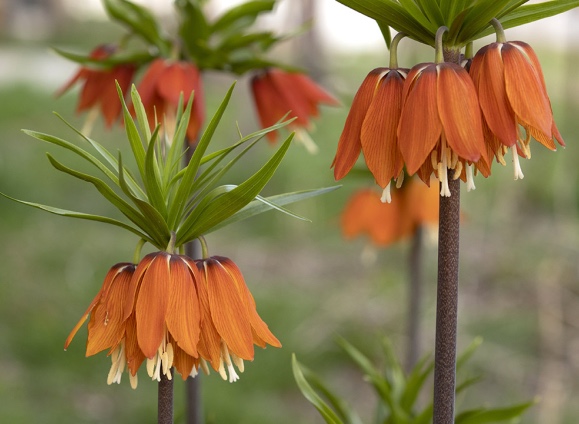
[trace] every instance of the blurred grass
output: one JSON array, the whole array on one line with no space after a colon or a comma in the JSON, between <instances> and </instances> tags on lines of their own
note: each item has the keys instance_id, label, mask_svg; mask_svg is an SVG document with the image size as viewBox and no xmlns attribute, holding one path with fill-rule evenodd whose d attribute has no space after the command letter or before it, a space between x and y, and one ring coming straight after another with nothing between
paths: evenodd
<instances>
[{"instance_id":1,"label":"blurred grass","mask_svg":"<svg viewBox=\"0 0 579 424\"><path fill-rule=\"evenodd\" d=\"M533 160L522 162L525 180L512 182L511 168L494 167L491 179L477 178L477 191L463 194L464 221L461 244L460 346L466 346L478 334L486 340L472 362L485 381L459 400L461 406L516 403L544 393L539 376L549 360L562 364L566 373L555 376L565 388L562 424L576 423L579 407L573 400L579 395L578 322L578 251L577 121L577 91L569 91L564 82L579 61L579 55L564 57L552 51L539 52L550 87L554 110L568 149L552 153L533 142ZM282 349L258 350L239 382L230 385L214 374L203 378L203 407L209 423L289 423L322 422L296 388L291 373L290 358L293 351L303 363L330 379L353 403L365 405L370 416L373 405L359 375L332 341L338 333L369 354L379 351L377 336L387 334L402 356L405 338L406 268L407 242L380 252L373 266L363 266L359 255L366 241L342 242L338 227L340 209L354 188L368 182L347 178L342 189L291 208L313 220L308 224L271 212L207 237L211 253L229 256L239 264L255 297L261 315L284 345ZM124 376L122 385L105 385L110 362L104 353L84 359L86 328L81 330L67 353L62 351L63 341L98 290L108 268L114 263L131 259L135 238L103 225L57 217L0 199L2 248L0 258L0 421L14 423L155 423L156 387L141 370L139 388L133 392ZM82 125L82 117L74 116L75 95L55 100L50 90L32 86L0 86L0 135L0 191L22 199L80 210L108 213L92 187L72 180L50 168L43 153L49 150L71 165L76 158L21 134L21 127L76 139L49 111L56 110L77 125ZM319 155L308 155L302 146L293 145L277 174L266 189L266 194L334 185L330 164L348 109L324 109L313 137L320 146ZM544 348L539 325L538 284L557 284L562 293L564 345ZM347 107L368 69L382 64L376 57L332 57L329 81ZM247 82L241 80L217 138L223 146L235 139L235 119L246 134L256 128L255 116L248 104ZM434 328L436 249L430 244L425 255L426 288L423 319L426 351L431 350ZM250 174L274 151L264 144L230 174L234 182ZM209 74L208 111L214 111L231 80ZM122 130L116 127L111 133L96 129L94 137L112 150L122 147ZM91 40L86 29L57 39L66 45L72 38L82 48ZM176 383L176 411L182 412L183 384ZM536 408L526 415L524 422L537 423ZM415 60L427 60L418 53L407 54Z\"/></svg>"}]
</instances>

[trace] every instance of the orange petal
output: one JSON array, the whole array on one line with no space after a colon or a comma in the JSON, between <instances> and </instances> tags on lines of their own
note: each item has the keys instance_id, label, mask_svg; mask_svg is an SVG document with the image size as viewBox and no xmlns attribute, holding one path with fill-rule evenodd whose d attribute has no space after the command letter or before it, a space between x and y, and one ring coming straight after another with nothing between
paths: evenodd
<instances>
[{"instance_id":1,"label":"orange petal","mask_svg":"<svg viewBox=\"0 0 579 424\"><path fill-rule=\"evenodd\" d=\"M397 130L402 109L402 93L404 85L404 77L395 70L390 70L380 81L375 95L364 119L361 131L361 145L367 165L380 187L384 188L390 183L391 179L397 177L401 172L403 165L402 157L399 150L397 140Z\"/></svg>"},{"instance_id":2,"label":"orange petal","mask_svg":"<svg viewBox=\"0 0 579 424\"><path fill-rule=\"evenodd\" d=\"M95 309L88 326L88 339L87 343L86 356L91 356L105 349L108 349L119 344L125 332L124 316L123 315L127 292L130 285L131 278L134 272L135 268L133 264L125 264L113 278L109 289Z\"/></svg>"},{"instance_id":3,"label":"orange petal","mask_svg":"<svg viewBox=\"0 0 579 424\"><path fill-rule=\"evenodd\" d=\"M426 160L430 161L429 155L440 140L442 125L438 114L437 101L437 79L436 64L420 64L412 68L406 80L404 92L408 93L405 99L398 128L398 139L399 147L407 168L407 172L412 175L423 165Z\"/></svg>"},{"instance_id":4,"label":"orange petal","mask_svg":"<svg viewBox=\"0 0 579 424\"><path fill-rule=\"evenodd\" d=\"M173 365L177 371L181 374L183 380L186 380L189 376L194 366L197 365L199 360L194 358L188 354L182 349L178 345L174 347Z\"/></svg>"},{"instance_id":5,"label":"orange petal","mask_svg":"<svg viewBox=\"0 0 579 424\"><path fill-rule=\"evenodd\" d=\"M272 69L269 73L272 82L278 94L277 102L279 106L283 108L283 113L278 119L286 113L291 111L289 117L296 117L295 124L306 128L309 124L309 118L311 109L307 98L300 89L299 85L295 85L291 74L285 72L278 69Z\"/></svg>"},{"instance_id":6,"label":"orange petal","mask_svg":"<svg viewBox=\"0 0 579 424\"><path fill-rule=\"evenodd\" d=\"M549 101L541 84L540 78L528 56L518 46L505 43L502 49L502 54L505 72L505 82L507 95L512 108L520 121L529 126L534 127L537 131L541 131L545 136L550 138L552 134L552 114Z\"/></svg>"},{"instance_id":7,"label":"orange petal","mask_svg":"<svg viewBox=\"0 0 579 424\"><path fill-rule=\"evenodd\" d=\"M218 371L221 355L221 338L214 325L212 320L207 289L208 283L206 270L203 265L205 261L197 261L195 264L201 276L201 280L197 286L197 290L199 299L201 318L200 339L197 347L201 357L210 362L212 367Z\"/></svg>"},{"instance_id":8,"label":"orange petal","mask_svg":"<svg viewBox=\"0 0 579 424\"><path fill-rule=\"evenodd\" d=\"M196 277L192 274L188 265L178 255L173 255L170 260L171 278L171 287L169 297L169 303L166 321L168 330L179 346L188 354L195 357L198 357L197 347L200 331L200 321L199 302L194 280Z\"/></svg>"},{"instance_id":9,"label":"orange petal","mask_svg":"<svg viewBox=\"0 0 579 424\"><path fill-rule=\"evenodd\" d=\"M113 266L107 273L104 280L100 290L91 302L83 315L79 321L75 326L67 338L65 342L64 349L66 350L70 344L72 340L80 328L84 323L87 319L89 315L95 307L108 292L112 283L116 277L123 269L128 264L124 263L120 263Z\"/></svg>"},{"instance_id":10,"label":"orange petal","mask_svg":"<svg viewBox=\"0 0 579 424\"><path fill-rule=\"evenodd\" d=\"M474 84L468 73L461 66L451 63L437 64L438 71L437 102L439 114L448 143L452 150L460 157L473 162L479 161L481 154L486 155L486 151L482 129L481 114Z\"/></svg>"},{"instance_id":11,"label":"orange petal","mask_svg":"<svg viewBox=\"0 0 579 424\"><path fill-rule=\"evenodd\" d=\"M171 255L165 252L156 252L154 257L143 276L135 307L138 343L144 355L148 358L153 358L162 342L165 334L166 326L165 320L166 320L170 289L172 284L169 263Z\"/></svg>"},{"instance_id":12,"label":"orange petal","mask_svg":"<svg viewBox=\"0 0 579 424\"><path fill-rule=\"evenodd\" d=\"M222 257L215 257L222 265L229 274L234 282L240 297L245 304L251 326L254 333L254 342L256 342L255 335L258 339L256 344L263 348L266 343L274 347L281 347L281 344L277 338L272 334L267 325L260 317L257 312L255 301L244 280L243 276L240 270L234 262L228 258Z\"/></svg>"},{"instance_id":13,"label":"orange petal","mask_svg":"<svg viewBox=\"0 0 579 424\"><path fill-rule=\"evenodd\" d=\"M249 319L246 308L241 299L233 281L230 275L226 270L217 260L210 258L204 261L207 281L208 297L212 320L220 336L224 340L231 352L235 353L238 357L248 360L252 360L254 356L253 341Z\"/></svg>"},{"instance_id":14,"label":"orange petal","mask_svg":"<svg viewBox=\"0 0 579 424\"><path fill-rule=\"evenodd\" d=\"M157 97L157 84L167 65L163 59L155 59L147 69L138 87L138 91L142 102L145 107L152 107L154 101Z\"/></svg>"},{"instance_id":15,"label":"orange petal","mask_svg":"<svg viewBox=\"0 0 579 424\"><path fill-rule=\"evenodd\" d=\"M125 353L127 360L127 366L131 374L134 376L137 372L145 357L138 344L136 318L134 313L125 321Z\"/></svg>"},{"instance_id":16,"label":"orange petal","mask_svg":"<svg viewBox=\"0 0 579 424\"><path fill-rule=\"evenodd\" d=\"M139 263L131 279L129 286L127 290L127 298L124 306L123 313L123 319L126 320L134 311L137 294L142 282L143 275L147 272L148 268L157 255L156 251L145 256Z\"/></svg>"},{"instance_id":17,"label":"orange petal","mask_svg":"<svg viewBox=\"0 0 579 424\"><path fill-rule=\"evenodd\" d=\"M284 113L278 116L276 111L277 107L277 98L278 98L268 74L254 76L251 82L253 95L253 96L259 119L262 128L266 128L275 124L279 119L283 117ZM277 141L278 131L267 133L267 137L270 143Z\"/></svg>"},{"instance_id":18,"label":"orange petal","mask_svg":"<svg viewBox=\"0 0 579 424\"><path fill-rule=\"evenodd\" d=\"M506 93L505 85L504 68L500 53L500 43L492 43L481 58L480 78L478 86L478 94L481 109L491 131L497 136L501 143L509 147L516 143L517 137L517 126L514 113L509 103Z\"/></svg>"},{"instance_id":19,"label":"orange petal","mask_svg":"<svg viewBox=\"0 0 579 424\"><path fill-rule=\"evenodd\" d=\"M341 135L338 144L336 155L331 166L334 167L334 176L336 180L343 178L351 169L356 162L359 156L361 148L361 142L360 138L362 126L367 112L369 108L377 86L384 73L388 71L388 68L378 68L371 71L364 80L357 92L354 98Z\"/></svg>"}]
</instances>

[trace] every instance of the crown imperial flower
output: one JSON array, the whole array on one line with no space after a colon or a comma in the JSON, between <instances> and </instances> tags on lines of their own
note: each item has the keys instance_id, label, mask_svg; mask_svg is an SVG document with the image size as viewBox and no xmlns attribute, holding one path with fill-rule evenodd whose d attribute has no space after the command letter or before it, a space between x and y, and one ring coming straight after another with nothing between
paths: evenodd
<instances>
[{"instance_id":1,"label":"crown imperial flower","mask_svg":"<svg viewBox=\"0 0 579 424\"><path fill-rule=\"evenodd\" d=\"M542 71L537 56L528 44L518 41L511 42L495 42L480 49L473 59L470 72L477 90L486 129L486 137L493 146L494 154L499 162L504 163L503 157L507 150L511 149L513 153L515 179L523 178L518 159L519 154L527 158L531 158L530 141L532 137L551 150L556 150L554 138L564 147L564 143L554 121L550 101L548 97ZM526 131L523 135L521 127Z\"/></svg>"},{"instance_id":2,"label":"crown imperial flower","mask_svg":"<svg viewBox=\"0 0 579 424\"><path fill-rule=\"evenodd\" d=\"M82 66L76 73L56 94L59 96L64 93L77 83L81 83L82 87L77 108L77 112L94 109L100 106L100 110L104 118L106 125L109 127L117 120L121 112L121 107L115 83L117 81L123 93L127 92L136 69L135 65L131 64L122 64L107 68L98 69L86 66ZM89 58L96 60L103 60L113 55L117 48L112 45L101 45L96 48L90 53Z\"/></svg>"},{"instance_id":3,"label":"crown imperial flower","mask_svg":"<svg viewBox=\"0 0 579 424\"><path fill-rule=\"evenodd\" d=\"M239 377L233 367L234 363L241 373L244 369L243 360L254 360L254 344L263 348L268 344L275 347L281 347L279 340L271 333L268 327L261 319L257 313L254 299L246 285L241 272L235 263L226 257L214 256L207 259L196 261L197 266L201 279L198 292L202 313L201 326L200 353L225 380L228 372L230 382L236 381Z\"/></svg>"},{"instance_id":4,"label":"crown imperial flower","mask_svg":"<svg viewBox=\"0 0 579 424\"><path fill-rule=\"evenodd\" d=\"M404 104L398 128L399 146L409 174L417 173L424 182L429 183L430 177L433 171L441 181L441 196L450 196L448 185L447 170L454 170L454 179L461 177L466 178L468 190L474 188L473 177L473 165L480 161L488 163L486 147L484 140L482 124L476 91L469 74L458 64L446 63L421 63L411 69L405 83L403 95Z\"/></svg>"},{"instance_id":5,"label":"crown imperial flower","mask_svg":"<svg viewBox=\"0 0 579 424\"><path fill-rule=\"evenodd\" d=\"M192 92L194 92L194 97L190 120L187 129L187 135L190 143L195 142L205 118L205 114L202 85L200 72L193 63L182 61L171 61L163 59L155 59L145 73L138 87L142 102L145 108L151 129L155 127L157 122L165 117L171 119L175 117L181 93L183 93L185 104L189 101Z\"/></svg>"},{"instance_id":6,"label":"crown imperial flower","mask_svg":"<svg viewBox=\"0 0 579 424\"><path fill-rule=\"evenodd\" d=\"M334 169L334 175L337 180L343 178L351 169L357 160L361 151L363 151L367 167L372 173L378 185L384 189L388 188L392 179L400 176L403 167L403 163L397 140L397 129L402 109L402 96L404 83L408 70L404 69L376 68L369 73L363 82L355 96L338 144L337 152L332 165Z\"/></svg>"},{"instance_id":7,"label":"crown imperial flower","mask_svg":"<svg viewBox=\"0 0 579 424\"><path fill-rule=\"evenodd\" d=\"M320 114L318 108L319 104L337 105L338 101L326 91L319 86L307 76L301 73L289 72L273 68L269 68L253 77L251 83L254 100L261 126L266 128L274 125L289 112L288 117L296 119L288 126L294 130L307 129L311 128L311 117L316 117ZM267 134L268 141L275 143L278 137L278 131L272 131Z\"/></svg>"}]
</instances>

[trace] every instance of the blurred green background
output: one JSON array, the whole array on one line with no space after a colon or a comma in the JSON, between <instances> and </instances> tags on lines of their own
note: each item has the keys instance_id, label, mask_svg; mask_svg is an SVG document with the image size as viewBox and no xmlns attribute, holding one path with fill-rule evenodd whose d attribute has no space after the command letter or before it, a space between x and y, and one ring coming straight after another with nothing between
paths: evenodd
<instances>
[{"instance_id":1,"label":"blurred green background","mask_svg":"<svg viewBox=\"0 0 579 424\"><path fill-rule=\"evenodd\" d=\"M485 376L482 382L457 399L457 409L482 405L497 406L521 402L539 396L542 400L523 417L523 423L576 423L579 416L579 353L578 178L579 48L574 27L568 27L567 42L549 46L547 38L535 47L542 63L557 123L568 147L553 153L532 142L533 158L522 162L524 181L513 181L511 167L494 166L492 178L476 180L477 190L461 196L465 220L461 235L461 280L459 310L459 347L467 346L477 335L485 338L468 371ZM225 383L215 373L202 379L203 409L209 423L322 423L321 419L296 388L291 372L291 354L327 379L368 421L375 407L371 390L333 341L340 334L372 357L379 357L379 337L389 336L402 358L405 350L408 241L378 252L376 261L369 264L360 259L367 240L342 241L338 217L348 196L358 187L373 186L370 180L347 178L342 189L291 208L313 220L309 224L272 212L236 225L207 237L211 253L231 257L243 271L261 315L283 344L283 348L260 350L236 384ZM101 224L60 218L0 198L0 423L152 423L156 421L156 386L142 370L138 390L131 389L125 376L121 385L106 386L110 361L104 353L85 359L86 326L81 330L67 353L62 350L64 340L98 290L106 272L112 264L131 259L136 239L131 235ZM49 151L69 165L77 163L73 156L21 134L23 128L49 133L74 141L79 141L50 111L57 111L80 128L85 116L75 116L76 92L56 99L53 92L73 74L75 67L47 50L53 45L84 52L100 42L114 41L121 29L96 18L77 19L65 2L55 2L57 13L51 19L47 9L28 9L21 25L8 12L8 1L0 11L3 21L0 42L0 191L15 197L61 207L104 214L110 213L93 188L54 171L43 154ZM352 97L368 70L386 64L386 51L361 52L326 50L314 69L322 84L338 96L345 107L324 109L312 135L321 150L312 156L299 144L293 145L265 194L335 185L330 166ZM235 120L246 134L258 128L246 82L241 80L217 137L216 148L236 140ZM436 242L425 243L425 297L423 303L423 353L433 350L436 266ZM233 184L256 170L274 151L266 142L230 173ZM210 73L205 77L209 115L213 112L232 79ZM92 136L111 150L127 150L120 126L107 133L98 124ZM404 66L431 59L431 51L403 40L399 62ZM308 64L299 41L276 53L283 61ZM183 384L178 378L176 386L176 416L183 415ZM37 8L52 2L26 2ZM508 39L516 39L517 31L507 31ZM530 24L540 32L542 23Z\"/></svg>"}]
</instances>

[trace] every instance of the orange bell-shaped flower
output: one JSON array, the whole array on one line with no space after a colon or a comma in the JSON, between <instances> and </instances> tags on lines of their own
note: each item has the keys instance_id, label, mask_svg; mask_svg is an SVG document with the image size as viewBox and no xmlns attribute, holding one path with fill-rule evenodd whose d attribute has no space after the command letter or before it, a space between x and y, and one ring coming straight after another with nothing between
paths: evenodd
<instances>
[{"instance_id":1,"label":"orange bell-shaped flower","mask_svg":"<svg viewBox=\"0 0 579 424\"><path fill-rule=\"evenodd\" d=\"M340 104L337 100L303 73L289 72L273 68L269 68L251 78L251 86L254 100L261 126L265 129L275 124L289 112L288 119L296 118L289 126L293 131L302 129L309 130L311 126L311 118L319 115L319 104L334 105ZM278 136L278 131L273 131L266 134L270 143L276 143Z\"/></svg>"},{"instance_id":2,"label":"orange bell-shaped flower","mask_svg":"<svg viewBox=\"0 0 579 424\"><path fill-rule=\"evenodd\" d=\"M397 140L397 130L402 109L402 97L405 78L408 70L404 69L377 68L371 71L363 82L355 96L338 144L337 152L332 165L334 169L334 176L336 180L343 178L352 168L356 162L361 151L363 151L367 167L372 173L378 185L384 189L389 185L392 179L399 176L403 167L403 163Z\"/></svg>"},{"instance_id":3,"label":"orange bell-shaped flower","mask_svg":"<svg viewBox=\"0 0 579 424\"><path fill-rule=\"evenodd\" d=\"M281 347L280 343L257 314L255 302L246 285L240 270L233 261L224 257L215 256L207 259L196 261L198 271L201 276L201 282L198 286L198 290L201 312L201 332L199 346L199 354L209 362L215 370L219 372L222 378L227 380L227 372L231 383L239 378L233 366L234 363L241 373L244 369L243 360L254 360L254 344L264 348L268 344L275 347Z\"/></svg>"},{"instance_id":4,"label":"orange bell-shaped flower","mask_svg":"<svg viewBox=\"0 0 579 424\"><path fill-rule=\"evenodd\" d=\"M494 145L494 153L498 161L504 164L503 156L508 149L512 149L515 168L514 179L524 178L518 161L518 155L531 158L530 141L532 137L551 150L557 150L553 138L564 146L562 138L554 122L551 106L539 61L531 47L523 42L515 41L513 42L495 42L480 49L473 59L470 72L479 97L480 106L483 113L485 124L488 128L487 141ZM521 127L526 131L523 135Z\"/></svg>"},{"instance_id":5,"label":"orange bell-shaped flower","mask_svg":"<svg viewBox=\"0 0 579 424\"><path fill-rule=\"evenodd\" d=\"M77 72L57 93L58 96L69 90L72 86L78 83L82 84L79 100L77 107L77 112L81 112L93 109L99 106L107 127L111 127L113 123L117 120L121 112L121 106L115 82L117 81L123 93L127 92L136 69L135 65L129 63L101 69L82 66ZM90 59L101 60L108 58L116 51L116 47L111 45L100 45L89 54Z\"/></svg>"},{"instance_id":6,"label":"orange bell-shaped flower","mask_svg":"<svg viewBox=\"0 0 579 424\"><path fill-rule=\"evenodd\" d=\"M174 119L179 102L180 95L183 94L185 105L188 101L193 91L194 97L191 114L187 130L187 136L190 143L195 143L202 125L205 118L205 109L202 82L200 73L196 66L189 62L181 61L170 61L163 59L155 59L145 73L138 87L142 102L145 108L151 129L160 121L165 118Z\"/></svg>"},{"instance_id":7,"label":"orange bell-shaped flower","mask_svg":"<svg viewBox=\"0 0 579 424\"><path fill-rule=\"evenodd\" d=\"M454 170L453 179L463 177L467 182L467 189L474 189L473 176L473 165L480 161L488 164L487 154L478 99L474 85L467 71L457 64L449 63L423 63L412 68L406 80L403 93L404 103L398 129L398 142L407 171L410 175L417 173L424 182L429 184L432 172L438 177L442 183L441 196L450 196L447 175L448 170ZM488 169L481 166L478 170Z\"/></svg>"}]
</instances>

